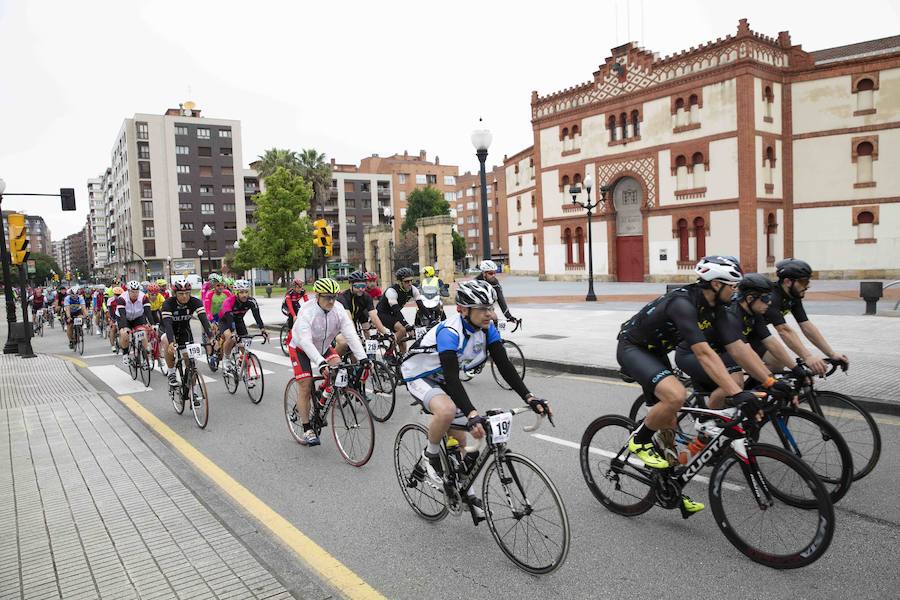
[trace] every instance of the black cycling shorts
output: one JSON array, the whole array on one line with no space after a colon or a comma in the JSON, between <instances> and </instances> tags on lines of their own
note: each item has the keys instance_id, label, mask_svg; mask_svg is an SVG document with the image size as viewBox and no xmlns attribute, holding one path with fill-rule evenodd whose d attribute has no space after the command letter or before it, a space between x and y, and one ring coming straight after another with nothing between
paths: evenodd
<instances>
[{"instance_id":1,"label":"black cycling shorts","mask_svg":"<svg viewBox=\"0 0 900 600\"><path fill-rule=\"evenodd\" d=\"M126 327L133 330L140 326L144 326L148 325L146 317L142 315L136 319L126 319Z\"/></svg>"},{"instance_id":2,"label":"black cycling shorts","mask_svg":"<svg viewBox=\"0 0 900 600\"><path fill-rule=\"evenodd\" d=\"M676 365L686 374L691 377L694 390L701 392L710 393L719 387L709 376L705 371L694 353L679 346L676 350L675 359ZM729 373L734 373L742 371L741 367L737 365L736 361L726 352L720 352L719 356Z\"/></svg>"},{"instance_id":3,"label":"black cycling shorts","mask_svg":"<svg viewBox=\"0 0 900 600\"><path fill-rule=\"evenodd\" d=\"M616 356L622 371L632 378L642 387L646 403L650 405L655 404L658 400L655 396L655 386L668 376L674 375L667 354L655 354L626 340L619 339Z\"/></svg>"},{"instance_id":4,"label":"black cycling shorts","mask_svg":"<svg viewBox=\"0 0 900 600\"><path fill-rule=\"evenodd\" d=\"M230 329L239 337L243 337L249 335L246 325L243 318L237 319L232 318L230 321Z\"/></svg>"},{"instance_id":5,"label":"black cycling shorts","mask_svg":"<svg viewBox=\"0 0 900 600\"><path fill-rule=\"evenodd\" d=\"M379 319L384 326L392 332L396 323L401 322L391 314L378 311L377 314Z\"/></svg>"}]
</instances>

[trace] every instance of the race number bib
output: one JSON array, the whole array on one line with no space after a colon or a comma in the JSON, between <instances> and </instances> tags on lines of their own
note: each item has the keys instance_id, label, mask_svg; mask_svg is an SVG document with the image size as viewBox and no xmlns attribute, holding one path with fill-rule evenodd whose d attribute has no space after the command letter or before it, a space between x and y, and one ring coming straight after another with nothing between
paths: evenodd
<instances>
[{"instance_id":1,"label":"race number bib","mask_svg":"<svg viewBox=\"0 0 900 600\"><path fill-rule=\"evenodd\" d=\"M342 388L347 387L348 383L348 374L346 369L341 369L343 370L338 371L335 378L334 386L338 388Z\"/></svg>"},{"instance_id":2,"label":"race number bib","mask_svg":"<svg viewBox=\"0 0 900 600\"><path fill-rule=\"evenodd\" d=\"M365 353L371 357L376 355L379 346L377 340L365 340Z\"/></svg>"},{"instance_id":3,"label":"race number bib","mask_svg":"<svg viewBox=\"0 0 900 600\"><path fill-rule=\"evenodd\" d=\"M499 415L493 415L488 418L488 422L491 430L492 438L492 443L498 444L507 442L511 434L512 414L507 412Z\"/></svg>"},{"instance_id":4,"label":"race number bib","mask_svg":"<svg viewBox=\"0 0 900 600\"><path fill-rule=\"evenodd\" d=\"M201 345L196 343L191 343L186 346L186 350L189 358L194 359L198 359L201 355Z\"/></svg>"},{"instance_id":5,"label":"race number bib","mask_svg":"<svg viewBox=\"0 0 900 600\"><path fill-rule=\"evenodd\" d=\"M497 329L500 331L505 331L507 328L508 321L499 321L497 324Z\"/></svg>"},{"instance_id":6,"label":"race number bib","mask_svg":"<svg viewBox=\"0 0 900 600\"><path fill-rule=\"evenodd\" d=\"M138 340L138 342L143 340L145 336L145 331L143 330L136 330L134 333L134 337L137 342Z\"/></svg>"},{"instance_id":7,"label":"race number bib","mask_svg":"<svg viewBox=\"0 0 900 600\"><path fill-rule=\"evenodd\" d=\"M416 327L415 330L416 339L420 339L424 336L427 331L427 329L423 327Z\"/></svg>"},{"instance_id":8,"label":"race number bib","mask_svg":"<svg viewBox=\"0 0 900 600\"><path fill-rule=\"evenodd\" d=\"M248 349L252 346L252 338L247 337L249 338L244 339L243 342L245 348Z\"/></svg>"},{"instance_id":9,"label":"race number bib","mask_svg":"<svg viewBox=\"0 0 900 600\"><path fill-rule=\"evenodd\" d=\"M81 326L83 322L82 318L80 317L76 317L74 320L74 325L77 326Z\"/></svg>"}]
</instances>

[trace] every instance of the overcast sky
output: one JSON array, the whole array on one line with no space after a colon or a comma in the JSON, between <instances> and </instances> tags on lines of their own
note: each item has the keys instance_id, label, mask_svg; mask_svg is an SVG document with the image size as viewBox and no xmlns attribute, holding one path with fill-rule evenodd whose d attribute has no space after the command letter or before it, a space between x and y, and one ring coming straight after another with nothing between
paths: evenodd
<instances>
[{"instance_id":1,"label":"overcast sky","mask_svg":"<svg viewBox=\"0 0 900 600\"><path fill-rule=\"evenodd\" d=\"M853 4L829 2L682 0L678 2L644 0L543 1L361 2L92 1L0 0L0 172L9 192L53 192L62 186L76 188L78 213L62 213L57 199L26 200L7 196L2 207L44 216L57 240L82 228L87 210L86 180L101 173L108 165L110 149L123 120L137 112L159 113L191 98L207 116L242 120L245 164L270 147L315 148L340 162L357 163L364 155L423 150L464 171L478 167L469 138L476 117L483 116L495 136L488 161L495 163L531 144L530 91L546 94L590 79L611 48L632 39L663 56L734 32L739 18L747 17L753 30L769 35L789 29L794 43L813 50L898 34L900 4L884 0Z\"/></svg>"}]
</instances>

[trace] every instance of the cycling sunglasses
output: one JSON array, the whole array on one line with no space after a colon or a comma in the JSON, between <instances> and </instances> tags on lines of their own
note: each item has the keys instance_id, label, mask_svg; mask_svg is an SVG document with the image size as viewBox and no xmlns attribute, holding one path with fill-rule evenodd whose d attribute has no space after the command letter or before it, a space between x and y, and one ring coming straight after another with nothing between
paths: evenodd
<instances>
[{"instance_id":1,"label":"cycling sunglasses","mask_svg":"<svg viewBox=\"0 0 900 600\"><path fill-rule=\"evenodd\" d=\"M401 283L408 284L412 284L413 280L414 279L405 279L401 281L403 282Z\"/></svg>"},{"instance_id":2,"label":"cycling sunglasses","mask_svg":"<svg viewBox=\"0 0 900 600\"><path fill-rule=\"evenodd\" d=\"M772 294L770 293L766 293L757 297L757 299L765 303L766 304L770 304L772 301Z\"/></svg>"},{"instance_id":3,"label":"cycling sunglasses","mask_svg":"<svg viewBox=\"0 0 900 600\"><path fill-rule=\"evenodd\" d=\"M335 301L337 296L333 294L318 294L317 297L326 301Z\"/></svg>"},{"instance_id":4,"label":"cycling sunglasses","mask_svg":"<svg viewBox=\"0 0 900 600\"><path fill-rule=\"evenodd\" d=\"M353 289L364 289L368 286L367 285L366 283L355 283L351 285Z\"/></svg>"}]
</instances>

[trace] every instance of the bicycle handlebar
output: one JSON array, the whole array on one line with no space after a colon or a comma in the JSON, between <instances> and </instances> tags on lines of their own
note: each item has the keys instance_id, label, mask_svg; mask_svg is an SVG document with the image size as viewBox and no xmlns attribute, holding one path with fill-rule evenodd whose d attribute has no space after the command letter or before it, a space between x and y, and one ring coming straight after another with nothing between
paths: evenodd
<instances>
[{"instance_id":1,"label":"bicycle handlebar","mask_svg":"<svg viewBox=\"0 0 900 600\"><path fill-rule=\"evenodd\" d=\"M533 425L527 425L523 426L523 431L530 433L538 430L540 427L546 415L542 414L534 413L536 417L535 421ZM474 444L465 446L466 453L480 451L486 443L489 432L486 432L485 435ZM496 414L502 414L502 412L510 412L515 416L524 412L533 412L531 408L527 405L522 407L514 408L508 411L502 411Z\"/></svg>"}]
</instances>

